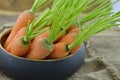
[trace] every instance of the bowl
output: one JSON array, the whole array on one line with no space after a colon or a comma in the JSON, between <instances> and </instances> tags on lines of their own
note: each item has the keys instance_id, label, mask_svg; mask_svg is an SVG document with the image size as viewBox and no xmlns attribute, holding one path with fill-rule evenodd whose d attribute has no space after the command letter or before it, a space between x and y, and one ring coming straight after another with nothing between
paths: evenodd
<instances>
[{"instance_id":1,"label":"bowl","mask_svg":"<svg viewBox=\"0 0 120 80\"><path fill-rule=\"evenodd\" d=\"M86 50L85 47L85 46L83 43L79 50L75 52L75 53L63 58L59 59L40 60L31 60L26 58L20 57L13 55L6 51L3 47L3 45L11 30L12 29L8 30L2 33L0 39L0 69L6 74L10 77L14 79L15 80L64 80L72 75L77 71L78 71L84 62Z\"/></svg>"}]
</instances>

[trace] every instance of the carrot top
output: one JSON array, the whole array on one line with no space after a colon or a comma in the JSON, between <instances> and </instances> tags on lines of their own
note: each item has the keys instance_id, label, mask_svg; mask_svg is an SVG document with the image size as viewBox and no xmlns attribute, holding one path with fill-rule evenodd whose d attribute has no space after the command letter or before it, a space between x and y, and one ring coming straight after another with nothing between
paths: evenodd
<instances>
[{"instance_id":1,"label":"carrot top","mask_svg":"<svg viewBox=\"0 0 120 80\"><path fill-rule=\"evenodd\" d=\"M112 14L106 17L106 16L101 17L97 19L94 19L94 23L93 21L91 25L89 25L89 24L84 26L83 30L81 32L78 36L76 40L71 44L69 45L69 49L71 49L75 47L79 44L83 42L95 34L102 31L111 28L109 27L118 26L120 25L120 23L116 23L119 22L120 22L120 11L116 13L114 13Z\"/></svg>"},{"instance_id":2,"label":"carrot top","mask_svg":"<svg viewBox=\"0 0 120 80\"><path fill-rule=\"evenodd\" d=\"M30 10L33 14L42 8L47 4L53 0L35 0L35 1L31 9Z\"/></svg>"},{"instance_id":3,"label":"carrot top","mask_svg":"<svg viewBox=\"0 0 120 80\"><path fill-rule=\"evenodd\" d=\"M118 3L118 0L113 3L111 1L107 0L97 0L96 2L101 2L102 1L102 4L101 4L88 13L81 18L78 22L79 26L81 27L83 24L96 18L100 18L100 17L108 15L112 13L111 11L112 9L112 5L116 3L117 1ZM88 8L92 6L90 5L87 6ZM97 3L95 3L95 4L96 4Z\"/></svg>"},{"instance_id":4,"label":"carrot top","mask_svg":"<svg viewBox=\"0 0 120 80\"><path fill-rule=\"evenodd\" d=\"M80 14L84 11L86 7L85 7L89 2L89 0L55 0L51 9L51 10L53 17L52 22L52 26L50 32L50 34L48 38L48 42L51 43L55 41L57 39L63 34L64 34L69 27L73 24L74 24L74 23L77 19Z\"/></svg>"},{"instance_id":5,"label":"carrot top","mask_svg":"<svg viewBox=\"0 0 120 80\"><path fill-rule=\"evenodd\" d=\"M23 40L29 42L29 41L37 36L43 32L45 31L43 30L39 30L42 29L50 20L50 16L49 15L50 11L48 7L47 9L44 10L40 16L33 20L33 21L30 25L30 22L28 22L27 31L26 30L26 35ZM50 2L52 0L35 0L35 1L31 9L29 10L33 13L34 13L41 9L44 5Z\"/></svg>"},{"instance_id":6,"label":"carrot top","mask_svg":"<svg viewBox=\"0 0 120 80\"><path fill-rule=\"evenodd\" d=\"M39 17L34 20L30 25L29 21L28 24L26 32L26 36L24 38L25 41L30 41L31 40L42 33L46 31L45 29L41 30L45 25L47 25L50 20L51 19L49 15L50 11L49 9L46 9Z\"/></svg>"}]
</instances>

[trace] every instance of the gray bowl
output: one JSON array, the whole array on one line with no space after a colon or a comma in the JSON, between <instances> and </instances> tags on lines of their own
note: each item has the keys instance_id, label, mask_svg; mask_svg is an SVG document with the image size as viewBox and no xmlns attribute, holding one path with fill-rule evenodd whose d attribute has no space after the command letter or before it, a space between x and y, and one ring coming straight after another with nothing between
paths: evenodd
<instances>
[{"instance_id":1,"label":"gray bowl","mask_svg":"<svg viewBox=\"0 0 120 80\"><path fill-rule=\"evenodd\" d=\"M10 32L10 30L7 30L7 31L1 34L0 41L0 69L10 77L11 77L15 80L64 80L74 74L82 65L84 61L85 57L86 49L85 50L85 46L83 43L80 49L75 53L68 56L64 58L59 59L43 60L31 60L24 58L13 55L9 53L2 47L4 43Z\"/></svg>"}]
</instances>

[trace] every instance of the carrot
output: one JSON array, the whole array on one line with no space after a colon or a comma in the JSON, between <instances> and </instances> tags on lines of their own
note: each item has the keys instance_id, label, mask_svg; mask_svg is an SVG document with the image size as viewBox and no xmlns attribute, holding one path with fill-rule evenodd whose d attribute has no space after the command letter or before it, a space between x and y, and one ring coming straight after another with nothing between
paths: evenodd
<instances>
[{"instance_id":1,"label":"carrot","mask_svg":"<svg viewBox=\"0 0 120 80\"><path fill-rule=\"evenodd\" d=\"M54 43L58 43L60 40L64 38L66 34L62 34L58 39L54 41Z\"/></svg>"},{"instance_id":2,"label":"carrot","mask_svg":"<svg viewBox=\"0 0 120 80\"><path fill-rule=\"evenodd\" d=\"M34 15L29 11L25 11L21 13L17 19L17 20L14 25L10 34L6 41L5 40L4 48L8 47L7 46L10 42L15 36L19 30L23 27L27 26L29 20L31 23L34 19Z\"/></svg>"},{"instance_id":3,"label":"carrot","mask_svg":"<svg viewBox=\"0 0 120 80\"><path fill-rule=\"evenodd\" d=\"M25 39L24 41L24 39L26 35L26 27L24 27L21 29L20 30L17 34L9 45L8 44L7 51L8 49L10 53L13 54L17 56L25 56L30 50L31 43L31 39L26 41Z\"/></svg>"},{"instance_id":4,"label":"carrot","mask_svg":"<svg viewBox=\"0 0 120 80\"><path fill-rule=\"evenodd\" d=\"M96 19L98 20L95 19L93 23L92 21L92 25L88 25L90 24L82 26L84 27L82 31L81 31L76 39L73 43L68 46L69 50L73 49L74 48L82 43L88 39L92 36L97 33L108 29L114 25L120 25L120 24L116 22L120 22L120 16L119 18L120 14L120 10L119 12L111 14L112 15L105 17L107 18L103 17Z\"/></svg>"},{"instance_id":5,"label":"carrot","mask_svg":"<svg viewBox=\"0 0 120 80\"><path fill-rule=\"evenodd\" d=\"M57 9L56 7L56 10L60 11L56 13L55 13L54 19L53 22L53 26L51 26L59 29L53 29L53 32L52 32L54 36L50 35L51 36L47 38L51 38L51 42L56 40L66 32L66 30L68 30L71 25L72 25L79 15L79 13L81 13L80 7L81 8L85 6L85 4L89 3L86 1L84 1L84 5L78 6L81 4L81 0L79 3L79 0L77 2L76 0L74 4L73 5L71 1L71 6L68 6L69 2L70 1L64 0L65 2L62 3L66 3L62 5L64 6L61 6L61 9ZM76 38L77 37L77 33L75 33L71 32L71 33L63 37L60 41L60 42L55 44L53 52L49 55L51 58L60 58L64 57L68 55L70 50L67 49L63 43L67 45L67 44L71 44ZM64 16L63 14L57 14L57 13L61 13L64 12ZM71 15L75 15L76 16L71 16ZM70 10L71 12L69 12ZM61 29L62 27L62 31ZM72 8L72 11L71 10ZM66 51L67 50L69 51Z\"/></svg>"},{"instance_id":6,"label":"carrot","mask_svg":"<svg viewBox=\"0 0 120 80\"><path fill-rule=\"evenodd\" d=\"M56 39L54 43L63 42L65 41L68 45L69 44L73 42L79 33L80 31L80 29L74 26L72 26L69 28L69 32L68 29L66 32L68 33L62 33L62 35ZM61 30L61 32L62 32L62 31Z\"/></svg>"},{"instance_id":7,"label":"carrot","mask_svg":"<svg viewBox=\"0 0 120 80\"><path fill-rule=\"evenodd\" d=\"M73 42L75 42L73 41L77 38L77 34L75 33L70 33L68 34L61 39L60 42L65 42L67 44L71 44Z\"/></svg>"},{"instance_id":8,"label":"carrot","mask_svg":"<svg viewBox=\"0 0 120 80\"><path fill-rule=\"evenodd\" d=\"M31 48L35 46L33 45L36 44L36 41L41 38L48 38L49 32L50 31L47 31L38 36L33 39L31 46Z\"/></svg>"},{"instance_id":9,"label":"carrot","mask_svg":"<svg viewBox=\"0 0 120 80\"><path fill-rule=\"evenodd\" d=\"M95 34L104 30L108 29L114 25L120 25L119 23L115 23L118 22L120 22L120 18L119 15L120 17L120 12L116 12L118 13L115 13L107 17L96 18L98 19L96 20L97 19L93 20L92 25L88 25L90 24L82 26L84 27L82 31L80 32L75 40L76 41L74 41L65 48L68 50L69 51L66 51L67 53L68 52L77 46L81 44L86 40ZM65 49L63 46L59 45L60 46L55 46L54 50L50 55L55 56L55 57L50 57L53 58L58 58L60 57L56 57L57 55L58 56L63 53L65 53L65 50ZM55 44L56 45L59 43Z\"/></svg>"},{"instance_id":10,"label":"carrot","mask_svg":"<svg viewBox=\"0 0 120 80\"><path fill-rule=\"evenodd\" d=\"M70 29L72 30L67 33L69 34L70 33L74 33L79 34L81 30L80 29L76 27L77 28Z\"/></svg>"},{"instance_id":11,"label":"carrot","mask_svg":"<svg viewBox=\"0 0 120 80\"><path fill-rule=\"evenodd\" d=\"M16 34L16 35L11 42L12 43L8 43L11 44L7 46L9 47L7 48L11 54L13 54L17 56L22 56L26 55L29 51L30 50L31 42L35 37L39 35L45 31L47 30L40 30L41 28L45 26L48 22L49 21L44 21L44 23L39 26L35 26L35 25L39 25L39 21L40 23L41 21L46 19L47 18L43 16L46 16L47 13L48 15L49 9L46 9L45 12L42 13L41 16L36 19L31 23L28 23L28 25L26 29L27 30L23 29L24 27L20 29L22 30L18 31L20 32ZM40 18L43 17L45 18ZM26 34L23 34L24 33Z\"/></svg>"},{"instance_id":12,"label":"carrot","mask_svg":"<svg viewBox=\"0 0 120 80\"><path fill-rule=\"evenodd\" d=\"M74 25L70 26L66 31L68 33L75 28L77 27Z\"/></svg>"},{"instance_id":13,"label":"carrot","mask_svg":"<svg viewBox=\"0 0 120 80\"><path fill-rule=\"evenodd\" d=\"M28 52L30 48L30 46L31 44L29 43L32 43L24 40L24 36L26 35L25 32L26 30L24 26L16 35L16 37L15 35L16 39L15 37L9 45L10 48L11 46L10 51L10 53L15 55L18 56L23 56L28 53Z\"/></svg>"},{"instance_id":14,"label":"carrot","mask_svg":"<svg viewBox=\"0 0 120 80\"><path fill-rule=\"evenodd\" d=\"M30 49L30 51L26 57L30 59L43 59L49 55L53 49L53 42L59 38L62 34L66 32L66 30L70 27L68 26L72 25L77 18L77 15L78 17L80 12L81 14L81 9L83 9L82 7L86 4L87 4L88 1L84 1L84 5L83 3L80 7L81 2L78 3L79 0L75 1L74 4L72 2L70 6L69 5L69 1L67 0L55 0L52 7L51 8L52 15L50 23L51 22L52 22L52 26L50 32L50 33L47 39L44 39L43 37L39 39L37 38L38 39L34 45L34 47ZM61 27L66 27L61 31L60 31L61 29ZM61 48L62 50L65 49L63 45ZM74 14L76 16L70 16ZM63 15L62 13L65 12L64 14L66 15ZM72 8L73 10L72 12L71 10ZM70 11L70 14L69 12ZM49 48L51 49L48 49Z\"/></svg>"},{"instance_id":15,"label":"carrot","mask_svg":"<svg viewBox=\"0 0 120 80\"><path fill-rule=\"evenodd\" d=\"M43 59L47 57L51 52L53 49L53 44L48 44L47 39L43 37L39 38L37 38L36 43L35 42L33 46L32 44L32 46L29 53L27 54L26 58L31 59L38 60L39 59Z\"/></svg>"},{"instance_id":16,"label":"carrot","mask_svg":"<svg viewBox=\"0 0 120 80\"><path fill-rule=\"evenodd\" d=\"M47 3L47 0L36 0L33 5L31 9L29 10L27 10L21 13L17 19L15 23L9 36L5 42L4 47L5 49L7 46L13 38L14 38L18 31L19 30L23 27L27 26L29 20L31 23L33 21L35 16L34 17L34 13L38 11L40 8L41 10L41 8L46 1Z\"/></svg>"},{"instance_id":17,"label":"carrot","mask_svg":"<svg viewBox=\"0 0 120 80\"><path fill-rule=\"evenodd\" d=\"M70 54L73 54L80 49L81 45L80 43L79 45L70 50Z\"/></svg>"},{"instance_id":18,"label":"carrot","mask_svg":"<svg viewBox=\"0 0 120 80\"><path fill-rule=\"evenodd\" d=\"M22 27L24 28L21 28L12 40L9 44L5 49L6 49L9 53L12 47L12 43L13 45L14 40L20 36L23 36L27 33L25 31L26 27Z\"/></svg>"},{"instance_id":19,"label":"carrot","mask_svg":"<svg viewBox=\"0 0 120 80\"><path fill-rule=\"evenodd\" d=\"M55 59L62 58L68 55L69 54L69 50L67 48L67 44L63 42L59 42L59 43L54 44L54 49L50 54L48 57L49 58Z\"/></svg>"},{"instance_id":20,"label":"carrot","mask_svg":"<svg viewBox=\"0 0 120 80\"><path fill-rule=\"evenodd\" d=\"M70 29L72 30L68 32L68 34L72 33L76 33L78 35L79 34L81 30L80 29L76 27L77 28ZM70 54L73 53L74 53L80 48L81 44L77 46L70 50ZM74 40L70 43L72 43L76 40L74 38ZM76 38L77 38L77 37L76 36Z\"/></svg>"},{"instance_id":21,"label":"carrot","mask_svg":"<svg viewBox=\"0 0 120 80\"><path fill-rule=\"evenodd\" d=\"M73 31L72 30L68 33L70 34L68 34L60 40L60 42L64 42L69 45L73 43L77 37L79 35L77 34ZM70 50L70 53L74 53L76 51L80 48L80 45L77 46ZM75 30L76 30L76 29L75 28ZM78 30L78 29L77 28L77 30Z\"/></svg>"},{"instance_id":22,"label":"carrot","mask_svg":"<svg viewBox=\"0 0 120 80\"><path fill-rule=\"evenodd\" d=\"M15 55L18 56L23 56L27 54L29 52L30 48L31 42L27 42L23 40L24 38L24 36L23 36L16 38L13 43L12 46L11 51L10 49L10 53Z\"/></svg>"}]
</instances>

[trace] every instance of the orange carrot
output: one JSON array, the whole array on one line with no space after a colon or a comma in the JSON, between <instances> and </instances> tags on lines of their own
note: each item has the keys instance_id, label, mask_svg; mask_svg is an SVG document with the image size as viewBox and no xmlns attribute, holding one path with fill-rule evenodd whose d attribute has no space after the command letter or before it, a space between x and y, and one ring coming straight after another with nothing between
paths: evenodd
<instances>
[{"instance_id":1,"label":"orange carrot","mask_svg":"<svg viewBox=\"0 0 120 80\"><path fill-rule=\"evenodd\" d=\"M10 49L10 53L15 55L18 56L23 56L27 54L30 48L31 43L29 40L29 42L24 40L25 32L26 31L24 26L18 33L18 35L17 33L15 37L17 38L14 38L10 44L9 44L11 48Z\"/></svg>"},{"instance_id":2,"label":"orange carrot","mask_svg":"<svg viewBox=\"0 0 120 80\"><path fill-rule=\"evenodd\" d=\"M29 20L29 22L32 22L34 19L34 13L35 13L39 10L45 5L43 4L47 4L50 0L35 0L35 1L31 9L29 10L27 10L21 13L17 19L15 23L9 36L5 42L4 47L5 49L7 46L17 33L18 31L19 30L23 27L27 26Z\"/></svg>"},{"instance_id":3,"label":"orange carrot","mask_svg":"<svg viewBox=\"0 0 120 80\"><path fill-rule=\"evenodd\" d=\"M74 28L70 30L67 34L65 33L61 35L57 40L54 41L54 43L58 43L59 41L64 41L65 38L67 40L67 38L70 38L70 35L75 35L74 38L76 35L75 34L70 34L70 33L75 33L78 34L80 31L78 28ZM71 41L75 38L71 39ZM68 35L69 33L70 35ZM66 42L68 42L66 41ZM67 35L67 36L66 36ZM66 37L65 36L66 36ZM69 43L69 42L68 43Z\"/></svg>"},{"instance_id":4,"label":"orange carrot","mask_svg":"<svg viewBox=\"0 0 120 80\"><path fill-rule=\"evenodd\" d=\"M76 52L76 51L80 49L81 45L80 43L79 45L70 50L70 54L72 54Z\"/></svg>"},{"instance_id":5,"label":"orange carrot","mask_svg":"<svg viewBox=\"0 0 120 80\"><path fill-rule=\"evenodd\" d=\"M9 52L10 52L10 50L12 47L12 45L14 41L14 39L18 38L19 36L23 36L27 33L25 31L26 27L22 27L24 28L21 28L12 40L9 44L5 49Z\"/></svg>"},{"instance_id":6,"label":"orange carrot","mask_svg":"<svg viewBox=\"0 0 120 80\"><path fill-rule=\"evenodd\" d=\"M29 11L25 11L21 13L17 19L17 20L14 25L10 34L6 41L5 40L4 48L8 47L7 46L17 33L21 28L27 26L29 20L31 23L34 19L34 15Z\"/></svg>"},{"instance_id":7,"label":"orange carrot","mask_svg":"<svg viewBox=\"0 0 120 80\"><path fill-rule=\"evenodd\" d=\"M10 53L15 55L18 56L23 56L27 54L29 52L30 48L30 42L24 42L23 38L25 37L23 36L16 38L13 43L12 46L11 51L10 49Z\"/></svg>"},{"instance_id":8,"label":"orange carrot","mask_svg":"<svg viewBox=\"0 0 120 80\"><path fill-rule=\"evenodd\" d=\"M80 29L76 27L77 28L73 28L68 34L72 33L76 33L78 35L79 34L81 30ZM74 53L80 48L81 44L77 46L70 50L70 53ZM73 42L74 42L74 41L73 40Z\"/></svg>"},{"instance_id":9,"label":"orange carrot","mask_svg":"<svg viewBox=\"0 0 120 80\"><path fill-rule=\"evenodd\" d=\"M60 40L64 38L66 34L62 34L58 39L54 41L54 43L58 43Z\"/></svg>"},{"instance_id":10,"label":"orange carrot","mask_svg":"<svg viewBox=\"0 0 120 80\"><path fill-rule=\"evenodd\" d=\"M66 36L60 41L62 42L66 42L64 43L70 44L74 42L77 37L77 36L80 32L80 29L76 27L75 27L71 29L70 29ZM77 51L80 47L80 45L77 46L71 50L70 49L70 53L73 53Z\"/></svg>"},{"instance_id":11,"label":"orange carrot","mask_svg":"<svg viewBox=\"0 0 120 80\"><path fill-rule=\"evenodd\" d=\"M15 38L14 39L10 45L11 46L10 49L11 47L10 51L11 53L18 56L23 56L27 54L25 53L28 53L30 48L32 39L33 39L40 34L45 31L47 30L41 30L40 32L39 26L35 28L37 28L37 30L32 29L36 26L35 25L31 25L34 24L36 20L36 22L40 22L38 21L42 18L40 17L34 21L30 24L28 24L28 26L26 30L24 30L24 32L21 32L15 36L19 36ZM23 33L24 33L25 32L25 35L19 35ZM45 24L40 27L40 28L44 26ZM36 24L40 24L38 23L36 23ZM21 48L21 52L20 50ZM9 50L9 47L8 48Z\"/></svg>"},{"instance_id":12,"label":"orange carrot","mask_svg":"<svg viewBox=\"0 0 120 80\"><path fill-rule=\"evenodd\" d=\"M70 33L68 34L61 39L60 42L65 42L67 44L72 44L70 43L74 42L75 38L76 40L77 34L75 33Z\"/></svg>"},{"instance_id":13,"label":"orange carrot","mask_svg":"<svg viewBox=\"0 0 120 80\"><path fill-rule=\"evenodd\" d=\"M35 42L33 46L32 44L32 46L29 53L27 54L26 58L33 59L34 60L43 59L47 57L51 52L53 49L53 45L52 44L48 44L47 39L43 37L39 38L37 38L36 43Z\"/></svg>"},{"instance_id":14,"label":"orange carrot","mask_svg":"<svg viewBox=\"0 0 120 80\"><path fill-rule=\"evenodd\" d=\"M32 48L36 46L33 45L35 45L37 40L41 38L48 38L49 32L50 31L47 31L43 33L37 37L33 39L31 46Z\"/></svg>"},{"instance_id":15,"label":"orange carrot","mask_svg":"<svg viewBox=\"0 0 120 80\"><path fill-rule=\"evenodd\" d=\"M70 29L72 30L67 33L69 34L70 33L74 33L79 34L81 30L80 29L76 27L77 28Z\"/></svg>"},{"instance_id":16,"label":"orange carrot","mask_svg":"<svg viewBox=\"0 0 120 80\"><path fill-rule=\"evenodd\" d=\"M72 25L72 26L68 28L66 32L68 33L75 28L78 28L74 25Z\"/></svg>"},{"instance_id":17,"label":"orange carrot","mask_svg":"<svg viewBox=\"0 0 120 80\"><path fill-rule=\"evenodd\" d=\"M67 44L63 42L60 42L54 45L54 49L50 54L48 57L49 58L55 59L62 58L68 55L69 54L69 50L67 48Z\"/></svg>"}]
</instances>

